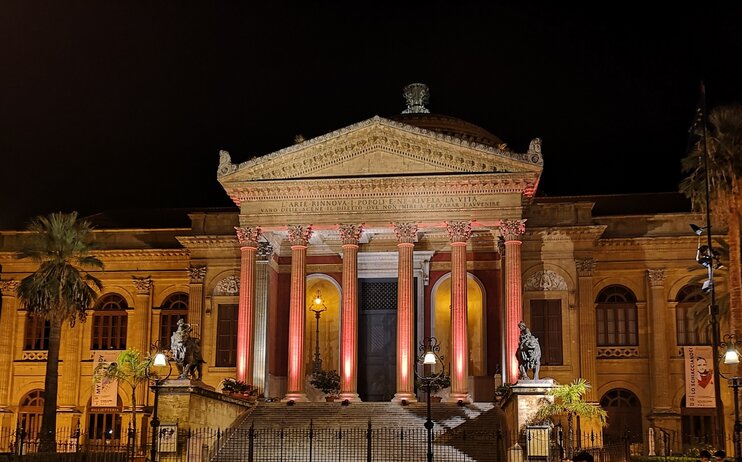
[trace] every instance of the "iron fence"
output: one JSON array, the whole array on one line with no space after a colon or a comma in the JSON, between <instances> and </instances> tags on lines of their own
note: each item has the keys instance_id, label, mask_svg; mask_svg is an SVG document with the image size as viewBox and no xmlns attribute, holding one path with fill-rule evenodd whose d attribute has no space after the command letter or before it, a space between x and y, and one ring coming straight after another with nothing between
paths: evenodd
<instances>
[{"instance_id":1,"label":"iron fence","mask_svg":"<svg viewBox=\"0 0 742 462\"><path fill-rule=\"evenodd\" d=\"M160 432L155 462L330 462L384 462L389 461L422 462L427 460L427 431L424 427L406 428L374 427L369 423L366 428L316 428L310 420L306 428L231 428L226 430L209 428ZM586 450L594 456L596 462L625 462L629 460L630 448L628 441L607 442L593 434L582 435L570 444L565 444L559 432L546 428L538 428L519 433L506 433L497 428L484 429L462 425L450 429L437 423L432 434L434 460L442 462L478 461L483 462L518 462L522 461L559 462L578 451ZM0 429L0 448L6 461L47 462L144 462L150 459L151 443L148 439L149 428L136 433L123 431L124 439L95 439L77 430L57 432L57 455L52 459L38 452L38 435L26 435L22 432Z\"/></svg>"}]
</instances>

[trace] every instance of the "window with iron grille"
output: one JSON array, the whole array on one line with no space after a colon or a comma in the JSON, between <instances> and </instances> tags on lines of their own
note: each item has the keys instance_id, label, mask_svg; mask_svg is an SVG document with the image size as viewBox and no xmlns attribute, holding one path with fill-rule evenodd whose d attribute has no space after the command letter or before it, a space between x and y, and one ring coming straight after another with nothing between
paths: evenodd
<instances>
[{"instance_id":1,"label":"window with iron grille","mask_svg":"<svg viewBox=\"0 0 742 462\"><path fill-rule=\"evenodd\" d=\"M25 438L32 440L38 439L40 430L44 403L43 390L33 390L26 395L21 401L19 409L19 425L25 432Z\"/></svg>"},{"instance_id":2,"label":"window with iron grille","mask_svg":"<svg viewBox=\"0 0 742 462\"><path fill-rule=\"evenodd\" d=\"M215 363L217 367L232 367L236 366L237 335L238 315L238 304L219 304L218 309L216 355Z\"/></svg>"},{"instance_id":3,"label":"window with iron grille","mask_svg":"<svg viewBox=\"0 0 742 462\"><path fill-rule=\"evenodd\" d=\"M50 325L49 321L40 316L36 316L29 313L26 317L24 337L24 350L48 350L49 338Z\"/></svg>"},{"instance_id":4,"label":"window with iron grille","mask_svg":"<svg viewBox=\"0 0 742 462\"><path fill-rule=\"evenodd\" d=\"M710 345L709 325L702 329L698 328L695 316L696 310L700 302L705 299L700 285L687 285L680 290L676 299L676 323L677 345L681 346L690 345Z\"/></svg>"},{"instance_id":5,"label":"window with iron grille","mask_svg":"<svg viewBox=\"0 0 742 462\"><path fill-rule=\"evenodd\" d=\"M121 350L126 349L126 341L128 316L127 311L128 305L124 298L117 294L110 294L101 298L97 304L95 310L93 317L91 347L92 350L102 350L106 349Z\"/></svg>"},{"instance_id":6,"label":"window with iron grille","mask_svg":"<svg viewBox=\"0 0 742 462\"><path fill-rule=\"evenodd\" d=\"M622 286L615 285L607 287L600 292L596 300L597 305L596 312L597 342L598 346L638 346L638 328L636 298L630 290Z\"/></svg>"},{"instance_id":7,"label":"window with iron grille","mask_svg":"<svg viewBox=\"0 0 742 462\"><path fill-rule=\"evenodd\" d=\"M187 293L176 293L169 296L161 306L160 325L160 333L159 337L161 349L170 349L170 343L172 334L177 330L177 323L179 319L183 319L187 324L188 320L188 305L189 299Z\"/></svg>"},{"instance_id":8,"label":"window with iron grille","mask_svg":"<svg viewBox=\"0 0 742 462\"><path fill-rule=\"evenodd\" d=\"M122 436L122 416L121 412L122 406L121 396L117 396L117 406L110 408L89 408L86 441L100 443L102 442L119 444Z\"/></svg>"},{"instance_id":9,"label":"window with iron grille","mask_svg":"<svg viewBox=\"0 0 742 462\"><path fill-rule=\"evenodd\" d=\"M538 338L541 351L541 365L563 365L562 336L562 317L561 300L531 300L530 304L531 312L531 325L530 329L533 335Z\"/></svg>"}]
</instances>

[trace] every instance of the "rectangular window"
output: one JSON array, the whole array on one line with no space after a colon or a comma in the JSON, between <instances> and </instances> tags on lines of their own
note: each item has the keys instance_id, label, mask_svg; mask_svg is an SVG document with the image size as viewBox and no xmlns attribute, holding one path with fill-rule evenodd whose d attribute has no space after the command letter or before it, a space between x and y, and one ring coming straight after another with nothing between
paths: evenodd
<instances>
[{"instance_id":1,"label":"rectangular window","mask_svg":"<svg viewBox=\"0 0 742 462\"><path fill-rule=\"evenodd\" d=\"M541 365L563 365L562 334L562 315L561 300L531 300L530 304L531 312L531 324L530 328L533 335L538 338L541 351Z\"/></svg>"},{"instance_id":2,"label":"rectangular window","mask_svg":"<svg viewBox=\"0 0 742 462\"><path fill-rule=\"evenodd\" d=\"M219 304L218 309L216 353L216 358L215 362L217 367L232 367L236 366L237 335L238 315L238 304Z\"/></svg>"},{"instance_id":3,"label":"rectangular window","mask_svg":"<svg viewBox=\"0 0 742 462\"><path fill-rule=\"evenodd\" d=\"M638 345L638 329L637 310L635 304L605 303L597 306L596 314L597 332L597 340L598 346L633 346Z\"/></svg>"},{"instance_id":4,"label":"rectangular window","mask_svg":"<svg viewBox=\"0 0 742 462\"><path fill-rule=\"evenodd\" d=\"M48 350L50 325L49 321L37 316L32 316L28 315L26 319L24 341L24 350Z\"/></svg>"}]
</instances>

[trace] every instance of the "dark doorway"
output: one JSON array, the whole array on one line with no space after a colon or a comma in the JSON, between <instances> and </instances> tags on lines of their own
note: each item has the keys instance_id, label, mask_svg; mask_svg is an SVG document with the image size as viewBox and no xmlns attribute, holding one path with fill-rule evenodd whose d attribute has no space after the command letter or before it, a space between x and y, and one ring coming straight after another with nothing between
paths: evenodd
<instances>
[{"instance_id":1,"label":"dark doorway","mask_svg":"<svg viewBox=\"0 0 742 462\"><path fill-rule=\"evenodd\" d=\"M359 279L359 303L358 392L362 401L389 401L393 398L396 391L396 357L397 303L397 279Z\"/></svg>"}]
</instances>

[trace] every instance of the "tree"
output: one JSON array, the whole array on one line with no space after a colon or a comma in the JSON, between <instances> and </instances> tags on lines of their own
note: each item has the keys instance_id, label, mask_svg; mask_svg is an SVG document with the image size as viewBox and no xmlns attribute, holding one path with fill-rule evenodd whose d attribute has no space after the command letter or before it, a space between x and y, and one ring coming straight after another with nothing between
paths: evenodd
<instances>
[{"instance_id":1,"label":"tree","mask_svg":"<svg viewBox=\"0 0 742 462\"><path fill-rule=\"evenodd\" d=\"M592 421L596 421L602 426L607 426L607 414L605 410L591 403L584 401L583 398L587 391L592 386L583 378L578 378L569 384L562 384L550 390L547 394L554 397L553 403L546 400L543 406L539 408L534 417L533 421L540 422L551 421L553 423L563 416L567 416L568 430L568 449L571 454L572 441L573 439L572 428L573 417L578 416L582 419Z\"/></svg>"},{"instance_id":2,"label":"tree","mask_svg":"<svg viewBox=\"0 0 742 462\"><path fill-rule=\"evenodd\" d=\"M131 389L131 419L133 432L135 436L137 431L136 416L136 392L141 383L148 381L149 377L149 369L152 364L153 358L148 355L143 357L137 349L130 348L119 353L115 362L108 364L102 363L97 366L94 371L94 381L97 383L105 383L113 380L117 380L119 385L123 383L127 384Z\"/></svg>"},{"instance_id":3,"label":"tree","mask_svg":"<svg viewBox=\"0 0 742 462\"><path fill-rule=\"evenodd\" d=\"M689 175L680 182L680 191L691 200L694 210L706 211L707 192L713 215L726 224L728 232L729 260L728 285L732 332L742 330L742 302L741 237L742 189L739 183L742 179L742 104L732 104L714 108L709 115L707 128L698 132L697 141L682 162L682 170ZM706 184L708 176L708 189Z\"/></svg>"},{"instance_id":4,"label":"tree","mask_svg":"<svg viewBox=\"0 0 742 462\"><path fill-rule=\"evenodd\" d=\"M101 281L85 271L84 268L103 269L103 262L90 254L92 247L87 241L92 231L91 225L85 220L78 221L76 212L65 214L60 212L44 217L38 217L32 220L28 227L32 234L29 248L19 251L18 258L29 258L39 264L39 268L21 281L17 290L19 304L33 316L39 316L49 321L50 326L45 377L44 406L41 426L40 452L54 452L56 448L56 416L59 363L62 323L67 320L73 327L78 320L84 322L87 309L93 304L96 298L96 291L102 288Z\"/></svg>"}]
</instances>

